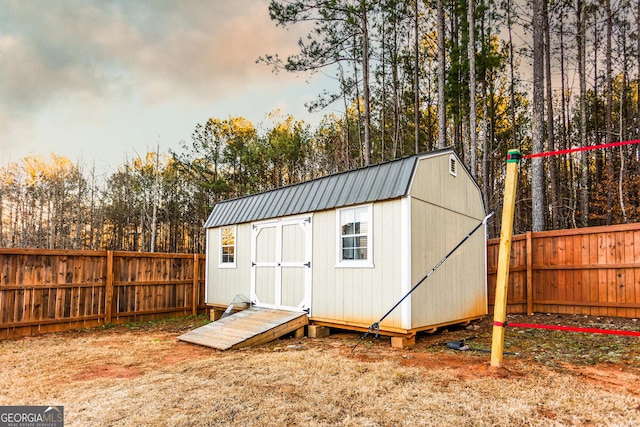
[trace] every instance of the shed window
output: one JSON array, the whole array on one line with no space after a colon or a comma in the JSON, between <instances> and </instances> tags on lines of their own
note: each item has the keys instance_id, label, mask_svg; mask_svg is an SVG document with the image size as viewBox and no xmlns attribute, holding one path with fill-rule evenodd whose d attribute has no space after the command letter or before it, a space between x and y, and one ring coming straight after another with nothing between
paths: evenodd
<instances>
[{"instance_id":1,"label":"shed window","mask_svg":"<svg viewBox=\"0 0 640 427\"><path fill-rule=\"evenodd\" d=\"M341 264L348 265L353 264L360 265L371 262L371 206L362 206L359 207L338 210L339 226L339 241L338 245L339 249L338 259Z\"/></svg>"},{"instance_id":2,"label":"shed window","mask_svg":"<svg viewBox=\"0 0 640 427\"><path fill-rule=\"evenodd\" d=\"M220 263L223 266L235 266L235 238L236 232L235 227L222 227L220 233L220 252L221 256Z\"/></svg>"}]
</instances>

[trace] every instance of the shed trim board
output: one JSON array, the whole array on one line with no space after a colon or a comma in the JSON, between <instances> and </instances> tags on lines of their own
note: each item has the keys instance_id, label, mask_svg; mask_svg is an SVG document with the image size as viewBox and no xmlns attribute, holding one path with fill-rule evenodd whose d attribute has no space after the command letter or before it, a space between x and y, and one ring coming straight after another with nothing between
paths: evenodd
<instances>
[{"instance_id":1,"label":"shed trim board","mask_svg":"<svg viewBox=\"0 0 640 427\"><path fill-rule=\"evenodd\" d=\"M486 215L480 188L453 150L449 148L341 173L257 194L217 203L207 221L207 280L206 304L219 307L228 304L238 294L249 295L254 306L296 311L307 311L310 321L358 329L377 321L464 237ZM481 317L487 314L486 265L486 224L422 286L409 295L380 325L380 333L398 333L433 329L433 325L444 325ZM214 239L219 229L233 225L236 233L236 268L219 268L220 243ZM340 209L368 207L368 233L340 230L355 230L359 219L340 218ZM365 237L369 242L350 243L345 248L361 251L345 263L340 258L348 253L341 250L341 238L348 239ZM366 263L363 258L365 247L368 252Z\"/></svg>"},{"instance_id":2,"label":"shed trim board","mask_svg":"<svg viewBox=\"0 0 640 427\"><path fill-rule=\"evenodd\" d=\"M401 256L402 263L401 268L402 295L406 295L412 287L411 278L411 197L406 197L402 199L401 211L402 215L401 223L402 233ZM402 317L402 325L403 329L411 329L411 294L401 303Z\"/></svg>"}]
</instances>

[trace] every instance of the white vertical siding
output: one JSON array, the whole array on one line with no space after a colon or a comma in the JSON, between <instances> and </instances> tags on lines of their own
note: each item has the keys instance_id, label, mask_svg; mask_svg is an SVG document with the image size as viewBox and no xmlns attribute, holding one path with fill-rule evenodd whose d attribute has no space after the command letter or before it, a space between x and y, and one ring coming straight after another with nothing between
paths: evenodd
<instances>
[{"instance_id":1,"label":"white vertical siding","mask_svg":"<svg viewBox=\"0 0 640 427\"><path fill-rule=\"evenodd\" d=\"M401 296L402 291L401 274L401 203L399 199L372 204L372 235L373 267L364 268L354 267L336 267L336 252L337 239L336 214L334 210L320 212L314 215L313 251L313 265L312 317L351 325L368 326L379 319ZM397 310L384 321L382 326L402 329L401 311Z\"/></svg>"},{"instance_id":2,"label":"white vertical siding","mask_svg":"<svg viewBox=\"0 0 640 427\"><path fill-rule=\"evenodd\" d=\"M485 215L480 190L466 170L460 164L457 170L457 177L449 173L449 154L419 160L410 191L411 196L447 210L482 220Z\"/></svg>"},{"instance_id":3,"label":"white vertical siding","mask_svg":"<svg viewBox=\"0 0 640 427\"><path fill-rule=\"evenodd\" d=\"M413 285L411 281L411 262L412 258L411 237L412 230L411 213L411 197L402 198L401 205L401 236L400 261L401 269L400 276L402 289L401 290L402 296L407 295ZM404 329L412 329L412 318L411 295L409 295L402 304L402 324Z\"/></svg>"},{"instance_id":4,"label":"white vertical siding","mask_svg":"<svg viewBox=\"0 0 640 427\"><path fill-rule=\"evenodd\" d=\"M485 247L484 230L482 227L439 267L412 295L412 327L417 328L451 322L457 320L484 315L487 309L485 264L484 257ZM416 283L421 279L462 239L477 225L478 221L461 215L443 210L421 201L413 200L412 241L413 264L412 283Z\"/></svg>"},{"instance_id":5,"label":"white vertical siding","mask_svg":"<svg viewBox=\"0 0 640 427\"><path fill-rule=\"evenodd\" d=\"M220 228L215 228L207 229L207 234L208 244L207 251L206 304L229 305L237 294L245 295L248 299L250 292L250 278L251 262L250 258L251 242L251 229L250 224L239 224L236 229L236 245L235 249L236 261L236 268L219 268L220 254Z\"/></svg>"},{"instance_id":6,"label":"white vertical siding","mask_svg":"<svg viewBox=\"0 0 640 427\"><path fill-rule=\"evenodd\" d=\"M411 239L412 286L420 280L484 218L484 211L479 190L465 170L460 167L456 177L449 174L449 155L420 161L410 192L412 212L411 217L412 230ZM412 328L420 328L483 315L487 313L485 256L486 248L485 231L484 227L479 230L425 281L412 295Z\"/></svg>"}]
</instances>

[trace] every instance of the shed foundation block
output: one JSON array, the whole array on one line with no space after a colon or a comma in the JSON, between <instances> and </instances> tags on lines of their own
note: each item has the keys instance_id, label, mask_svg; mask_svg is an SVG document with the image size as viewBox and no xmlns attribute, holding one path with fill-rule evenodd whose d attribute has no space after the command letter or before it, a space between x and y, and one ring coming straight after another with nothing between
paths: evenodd
<instances>
[{"instance_id":1,"label":"shed foundation block","mask_svg":"<svg viewBox=\"0 0 640 427\"><path fill-rule=\"evenodd\" d=\"M308 330L307 334L309 338L318 338L325 337L330 335L330 328L326 327L327 326L313 325L308 325Z\"/></svg>"},{"instance_id":2,"label":"shed foundation block","mask_svg":"<svg viewBox=\"0 0 640 427\"><path fill-rule=\"evenodd\" d=\"M219 320L224 312L224 310L217 309L215 308L211 308L209 314L209 316L211 321L215 321Z\"/></svg>"},{"instance_id":3,"label":"shed foundation block","mask_svg":"<svg viewBox=\"0 0 640 427\"><path fill-rule=\"evenodd\" d=\"M414 335L410 337L391 337L391 347L394 348L399 348L410 347L415 345L415 335Z\"/></svg>"}]
</instances>

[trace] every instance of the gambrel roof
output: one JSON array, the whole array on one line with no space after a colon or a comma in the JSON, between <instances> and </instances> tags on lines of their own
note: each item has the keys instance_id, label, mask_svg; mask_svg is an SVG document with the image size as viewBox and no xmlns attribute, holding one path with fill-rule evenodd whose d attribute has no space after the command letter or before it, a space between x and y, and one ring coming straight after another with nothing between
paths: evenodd
<instances>
[{"instance_id":1,"label":"gambrel roof","mask_svg":"<svg viewBox=\"0 0 640 427\"><path fill-rule=\"evenodd\" d=\"M398 198L407 195L418 159L454 151L449 148L426 154L412 156L319 178L285 187L216 203L203 228L212 228L226 225L237 224L354 205Z\"/></svg>"}]
</instances>

